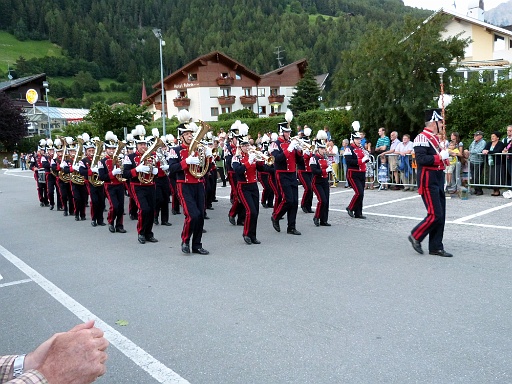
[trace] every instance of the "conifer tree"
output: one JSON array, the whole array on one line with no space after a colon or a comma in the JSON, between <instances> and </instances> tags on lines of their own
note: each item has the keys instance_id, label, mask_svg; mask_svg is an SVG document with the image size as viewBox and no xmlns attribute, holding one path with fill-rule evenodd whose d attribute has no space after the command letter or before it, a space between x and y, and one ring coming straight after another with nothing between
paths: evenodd
<instances>
[{"instance_id":1,"label":"conifer tree","mask_svg":"<svg viewBox=\"0 0 512 384\"><path fill-rule=\"evenodd\" d=\"M318 109L320 105L319 99L320 93L320 89L310 69L308 68L305 73L303 78L297 83L296 89L293 95L290 100L289 107L295 114L299 114L306 111Z\"/></svg>"}]
</instances>

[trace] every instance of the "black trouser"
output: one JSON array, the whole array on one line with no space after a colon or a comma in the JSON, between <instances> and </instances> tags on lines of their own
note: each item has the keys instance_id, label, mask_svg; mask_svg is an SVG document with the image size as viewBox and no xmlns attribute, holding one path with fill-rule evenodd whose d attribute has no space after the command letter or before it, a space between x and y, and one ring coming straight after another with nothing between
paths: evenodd
<instances>
[{"instance_id":1,"label":"black trouser","mask_svg":"<svg viewBox=\"0 0 512 384\"><path fill-rule=\"evenodd\" d=\"M164 223L169 221L169 199L171 191L169 178L166 176L155 178L156 194L156 200L155 219L159 219L158 218L161 212L161 222Z\"/></svg>"},{"instance_id":2,"label":"black trouser","mask_svg":"<svg viewBox=\"0 0 512 384\"><path fill-rule=\"evenodd\" d=\"M88 192L91 197L91 206L90 208L91 220L96 222L99 224L104 222L104 217L103 215L105 207L105 193L103 185L97 187L89 183L87 183Z\"/></svg>"},{"instance_id":3,"label":"black trouser","mask_svg":"<svg viewBox=\"0 0 512 384\"><path fill-rule=\"evenodd\" d=\"M129 208L128 206L130 216L137 217L138 213L138 209L137 204L133 196L133 191L132 191L130 182L126 182L125 186L128 192L129 200Z\"/></svg>"},{"instance_id":4,"label":"black trouser","mask_svg":"<svg viewBox=\"0 0 512 384\"><path fill-rule=\"evenodd\" d=\"M124 201L124 184L119 184L105 183L105 193L108 199L109 203L109 211L107 216L107 220L110 225L114 225L116 229L123 229Z\"/></svg>"},{"instance_id":5,"label":"black trouser","mask_svg":"<svg viewBox=\"0 0 512 384\"><path fill-rule=\"evenodd\" d=\"M243 224L245 217L245 211L239 199L237 185L238 181L236 179L235 172L231 170L228 174L229 181L231 186L231 195L232 205L228 214L230 217L234 217L238 216L237 221L238 224Z\"/></svg>"},{"instance_id":6,"label":"black trouser","mask_svg":"<svg viewBox=\"0 0 512 384\"><path fill-rule=\"evenodd\" d=\"M206 196L205 195L206 203L206 207L211 209L213 201L215 197L216 177L216 171L212 170L206 174L205 178L205 182Z\"/></svg>"},{"instance_id":7,"label":"black trouser","mask_svg":"<svg viewBox=\"0 0 512 384\"><path fill-rule=\"evenodd\" d=\"M174 213L178 213L180 210L180 200L176 184L176 178L170 175L169 177L171 190L172 199L171 200L171 208Z\"/></svg>"},{"instance_id":8,"label":"black trouser","mask_svg":"<svg viewBox=\"0 0 512 384\"><path fill-rule=\"evenodd\" d=\"M277 186L281 200L274 212L272 216L274 220L279 220L283 218L286 213L287 215L288 230L296 227L296 218L298 207L298 184L296 174L295 172L276 171L276 176Z\"/></svg>"},{"instance_id":9,"label":"black trouser","mask_svg":"<svg viewBox=\"0 0 512 384\"><path fill-rule=\"evenodd\" d=\"M256 235L257 223L259 212L259 191L257 183L240 183L239 181L237 185L238 189L238 195L243 206L244 206L246 213L244 223L243 236L248 236L252 240L256 239Z\"/></svg>"},{"instance_id":10,"label":"black trouser","mask_svg":"<svg viewBox=\"0 0 512 384\"><path fill-rule=\"evenodd\" d=\"M470 172L471 178L470 183L473 184L482 184L483 178L482 180L483 163L476 163L470 162ZM475 186L475 192L481 193L483 191L481 186Z\"/></svg>"},{"instance_id":11,"label":"black trouser","mask_svg":"<svg viewBox=\"0 0 512 384\"><path fill-rule=\"evenodd\" d=\"M311 210L313 200L312 179L312 173L310 172L299 170L298 173L299 180L303 186L304 190L301 202L301 206Z\"/></svg>"},{"instance_id":12,"label":"black trouser","mask_svg":"<svg viewBox=\"0 0 512 384\"><path fill-rule=\"evenodd\" d=\"M85 219L86 215L85 210L88 197L87 188L85 185L83 185L72 183L72 193L74 201L75 209L75 217L79 217Z\"/></svg>"},{"instance_id":13,"label":"black trouser","mask_svg":"<svg viewBox=\"0 0 512 384\"><path fill-rule=\"evenodd\" d=\"M319 176L314 176L312 183L312 188L316 196L318 201L314 217L319 219L321 223L325 223L328 221L329 207L330 188L328 178L323 178Z\"/></svg>"},{"instance_id":14,"label":"black trouser","mask_svg":"<svg viewBox=\"0 0 512 384\"><path fill-rule=\"evenodd\" d=\"M60 191L58 187L57 186L57 179L53 174L49 173L47 175L47 193L50 205L53 206L55 205L55 193L56 191L57 199L57 207L58 209L62 208L62 204L60 196Z\"/></svg>"},{"instance_id":15,"label":"black trouser","mask_svg":"<svg viewBox=\"0 0 512 384\"><path fill-rule=\"evenodd\" d=\"M153 228L156 200L156 190L154 184L145 185L131 182L130 185L133 197L136 203L138 210L138 214L137 231L139 235L143 235L147 238L153 237L152 226Z\"/></svg>"},{"instance_id":16,"label":"black trouser","mask_svg":"<svg viewBox=\"0 0 512 384\"><path fill-rule=\"evenodd\" d=\"M219 175L224 187L226 186L226 178L224 170L224 167L217 167L218 172L218 176Z\"/></svg>"},{"instance_id":17,"label":"black trouser","mask_svg":"<svg viewBox=\"0 0 512 384\"><path fill-rule=\"evenodd\" d=\"M419 191L421 195L427 211L427 216L412 230L411 234L413 238L421 242L428 234L429 238L429 251L436 251L443 250L443 240L445 221L446 203L446 199L444 191L444 186L445 176L443 171L437 170L429 170L421 169L419 176Z\"/></svg>"},{"instance_id":18,"label":"black trouser","mask_svg":"<svg viewBox=\"0 0 512 384\"><path fill-rule=\"evenodd\" d=\"M200 182L196 183L185 183L179 182L177 185L177 189L181 204L183 208L183 213L185 217L181 238L183 243L189 244L191 237L192 239L192 250L196 250L202 247L202 234L204 223L205 191L204 185Z\"/></svg>"},{"instance_id":19,"label":"black trouser","mask_svg":"<svg viewBox=\"0 0 512 384\"><path fill-rule=\"evenodd\" d=\"M350 169L348 169L347 176L348 181L354 192L353 197L348 207L348 209L354 212L355 217L359 217L362 216L363 203L364 195L365 183L365 179L366 173Z\"/></svg>"},{"instance_id":20,"label":"black trouser","mask_svg":"<svg viewBox=\"0 0 512 384\"><path fill-rule=\"evenodd\" d=\"M59 178L58 183L58 185L60 192L61 203L63 208L65 212L69 212L70 214L74 214L74 200L71 191L71 187L70 182L66 182L62 181Z\"/></svg>"},{"instance_id":21,"label":"black trouser","mask_svg":"<svg viewBox=\"0 0 512 384\"><path fill-rule=\"evenodd\" d=\"M38 173L39 172L35 171L34 176L36 183L39 201L45 205L49 204L47 193L46 180L47 174L45 177L45 181L44 183L40 183L38 177Z\"/></svg>"},{"instance_id":22,"label":"black trouser","mask_svg":"<svg viewBox=\"0 0 512 384\"><path fill-rule=\"evenodd\" d=\"M258 179L262 185L263 189L261 197L261 203L267 205L267 207L273 207L274 205L274 192L270 183L271 179L271 174L268 172L258 172Z\"/></svg>"}]
</instances>

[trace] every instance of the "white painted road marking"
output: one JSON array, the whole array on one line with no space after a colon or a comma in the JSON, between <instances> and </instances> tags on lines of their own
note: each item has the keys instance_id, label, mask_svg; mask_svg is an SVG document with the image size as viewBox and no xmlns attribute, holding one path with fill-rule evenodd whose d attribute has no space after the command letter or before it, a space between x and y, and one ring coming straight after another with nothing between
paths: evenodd
<instances>
[{"instance_id":1,"label":"white painted road marking","mask_svg":"<svg viewBox=\"0 0 512 384\"><path fill-rule=\"evenodd\" d=\"M488 209L471 215L454 220L454 222L458 223L462 223L471 219L491 213L498 210L512 206L512 203L507 203L509 204L506 204Z\"/></svg>"},{"instance_id":2,"label":"white painted road marking","mask_svg":"<svg viewBox=\"0 0 512 384\"><path fill-rule=\"evenodd\" d=\"M169 384L185 384L190 382L185 379L153 357L127 338L103 321L48 280L9 251L0 245L0 254L25 274L66 308L80 319L85 322L91 319L95 319L97 327L103 330L110 343L160 383Z\"/></svg>"},{"instance_id":3,"label":"white painted road marking","mask_svg":"<svg viewBox=\"0 0 512 384\"><path fill-rule=\"evenodd\" d=\"M9 286L21 284L31 282L33 281L30 279L23 279L25 280L20 280L12 282L1 284L0 283L0 288Z\"/></svg>"}]
</instances>

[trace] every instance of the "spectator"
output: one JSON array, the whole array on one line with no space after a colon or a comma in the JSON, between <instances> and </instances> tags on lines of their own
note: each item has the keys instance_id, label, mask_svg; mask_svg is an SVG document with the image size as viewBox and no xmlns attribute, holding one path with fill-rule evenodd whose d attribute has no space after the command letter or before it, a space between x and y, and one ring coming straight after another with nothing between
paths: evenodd
<instances>
[{"instance_id":1,"label":"spectator","mask_svg":"<svg viewBox=\"0 0 512 384\"><path fill-rule=\"evenodd\" d=\"M343 176L345 179L345 188L349 188L349 185L347 177L347 166L345 158L343 156L344 152L347 148L349 145L349 140L347 139L343 139L342 144L342 146L340 150L340 155L342 158L343 172Z\"/></svg>"},{"instance_id":2,"label":"spectator","mask_svg":"<svg viewBox=\"0 0 512 384\"><path fill-rule=\"evenodd\" d=\"M334 178L333 182L332 187L337 187L338 175L339 152L338 148L334 143L332 140L328 139L327 146L327 156L328 162L332 169L332 171Z\"/></svg>"},{"instance_id":3,"label":"spectator","mask_svg":"<svg viewBox=\"0 0 512 384\"><path fill-rule=\"evenodd\" d=\"M366 163L366 189L374 189L374 166L375 166L373 161L370 161ZM370 157L372 153L372 143L367 141L364 138L365 142L365 146L364 144L363 146L368 153ZM365 134L362 132L360 132L361 136Z\"/></svg>"},{"instance_id":4,"label":"spectator","mask_svg":"<svg viewBox=\"0 0 512 384\"><path fill-rule=\"evenodd\" d=\"M398 161L401 179L401 183L405 185L403 191L413 190L413 187L409 187L406 185L413 184L412 179L413 171L412 173L411 155L413 151L413 144L410 140L410 134L404 134L401 142L399 142L395 149L395 153L398 157Z\"/></svg>"},{"instance_id":5,"label":"spectator","mask_svg":"<svg viewBox=\"0 0 512 384\"><path fill-rule=\"evenodd\" d=\"M17 156L19 156L17 152L15 151L14 151L12 156L12 160L14 164L14 168L18 168L19 166L19 161L18 163L19 157Z\"/></svg>"},{"instance_id":6,"label":"spectator","mask_svg":"<svg viewBox=\"0 0 512 384\"><path fill-rule=\"evenodd\" d=\"M378 181L380 184L379 190L386 190L387 188L387 184L389 180L388 177L388 169L387 158L384 156L379 159L381 160L377 162L378 166Z\"/></svg>"},{"instance_id":7,"label":"spectator","mask_svg":"<svg viewBox=\"0 0 512 384\"><path fill-rule=\"evenodd\" d=\"M222 187L226 187L226 178L224 168L224 159L223 140L221 141L217 139L214 142L214 151L216 150L217 151L217 155L218 157L215 163L218 173L219 176L222 182Z\"/></svg>"},{"instance_id":8,"label":"spectator","mask_svg":"<svg viewBox=\"0 0 512 384\"><path fill-rule=\"evenodd\" d=\"M327 140L330 141L331 139L331 134L328 126L324 126L324 128L323 128L327 135Z\"/></svg>"},{"instance_id":9,"label":"spectator","mask_svg":"<svg viewBox=\"0 0 512 384\"><path fill-rule=\"evenodd\" d=\"M389 150L390 148L390 143L391 145L390 139L386 136L386 132L385 128L382 127L378 129L378 132L379 138L376 143L375 150L376 155L379 155L384 152Z\"/></svg>"},{"instance_id":10,"label":"spectator","mask_svg":"<svg viewBox=\"0 0 512 384\"><path fill-rule=\"evenodd\" d=\"M469 150L465 149L463 153L463 161L461 164L461 184L466 187L469 179L469 164L468 160L470 155Z\"/></svg>"},{"instance_id":11,"label":"spectator","mask_svg":"<svg viewBox=\"0 0 512 384\"><path fill-rule=\"evenodd\" d=\"M220 131L218 135L217 135L220 140L221 137L224 141L226 137L226 134L224 130L224 128L220 128Z\"/></svg>"},{"instance_id":12,"label":"spectator","mask_svg":"<svg viewBox=\"0 0 512 384\"><path fill-rule=\"evenodd\" d=\"M367 141L365 137L366 136L365 132L361 131L360 130L361 140L361 144L363 148L366 148L366 143Z\"/></svg>"},{"instance_id":13,"label":"spectator","mask_svg":"<svg viewBox=\"0 0 512 384\"><path fill-rule=\"evenodd\" d=\"M4 157L3 162L3 168L8 168L9 166L9 162L7 158L8 157Z\"/></svg>"},{"instance_id":14,"label":"spectator","mask_svg":"<svg viewBox=\"0 0 512 384\"><path fill-rule=\"evenodd\" d=\"M483 163L484 159L481 152L485 149L486 143L483 139L483 132L479 130L474 133L474 139L469 148L470 155L469 157L470 167L470 171L471 183L476 185L475 188L475 195L483 195L483 191L481 186L478 185L483 182L482 177L482 173Z\"/></svg>"},{"instance_id":15,"label":"spectator","mask_svg":"<svg viewBox=\"0 0 512 384\"><path fill-rule=\"evenodd\" d=\"M398 155L394 154L397 147L401 142L398 138L398 132L394 131L390 133L391 139L391 144L388 150L381 153L379 157L383 157L387 156L388 167L390 172L393 176L393 180L390 180L396 185L390 189L399 190L400 188L398 185L400 182L398 175Z\"/></svg>"},{"instance_id":16,"label":"spectator","mask_svg":"<svg viewBox=\"0 0 512 384\"><path fill-rule=\"evenodd\" d=\"M511 187L512 179L512 155L510 154L512 151L511 149L512 145L512 125L508 125L506 129L507 129L507 135L502 141L505 145L503 152L508 154L506 157L504 164L501 166L505 166L506 172L506 178L507 176L506 184Z\"/></svg>"},{"instance_id":17,"label":"spectator","mask_svg":"<svg viewBox=\"0 0 512 384\"><path fill-rule=\"evenodd\" d=\"M27 166L26 161L26 154L22 153L20 154L21 170L26 170Z\"/></svg>"},{"instance_id":18,"label":"spectator","mask_svg":"<svg viewBox=\"0 0 512 384\"><path fill-rule=\"evenodd\" d=\"M502 185L503 181L505 178L504 170L502 164L503 155L494 155L502 152L505 147L505 144L499 140L501 136L501 132L495 131L491 135L491 141L485 145L485 149L481 153L487 156L487 161L489 168L489 184L494 185ZM500 196L500 189L497 187L493 187L493 192L490 196Z\"/></svg>"},{"instance_id":19,"label":"spectator","mask_svg":"<svg viewBox=\"0 0 512 384\"><path fill-rule=\"evenodd\" d=\"M445 191L446 191L448 187L452 186L453 178L453 176L458 160L459 149L457 148L457 144L455 141L451 141L448 146L449 160L449 165L446 167L445 172Z\"/></svg>"}]
</instances>

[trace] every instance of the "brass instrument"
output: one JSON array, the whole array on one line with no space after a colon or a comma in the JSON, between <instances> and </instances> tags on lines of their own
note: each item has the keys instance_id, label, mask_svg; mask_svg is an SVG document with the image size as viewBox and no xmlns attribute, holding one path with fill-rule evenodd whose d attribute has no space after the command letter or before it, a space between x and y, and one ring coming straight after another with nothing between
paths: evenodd
<instances>
[{"instance_id":1,"label":"brass instrument","mask_svg":"<svg viewBox=\"0 0 512 384\"><path fill-rule=\"evenodd\" d=\"M303 150L307 150L311 151L314 149L314 145L307 143L302 139L297 136L293 136L295 137L290 138L290 142L295 141L299 147Z\"/></svg>"},{"instance_id":2,"label":"brass instrument","mask_svg":"<svg viewBox=\"0 0 512 384\"><path fill-rule=\"evenodd\" d=\"M189 155L193 155L197 150L200 163L196 165L194 164L189 165L189 171L193 176L197 178L201 178L207 173L209 164L208 163L205 152L205 146L200 142L206 134L211 128L208 124L200 120L200 128L194 132L192 140L189 146L188 151Z\"/></svg>"},{"instance_id":3,"label":"brass instrument","mask_svg":"<svg viewBox=\"0 0 512 384\"><path fill-rule=\"evenodd\" d=\"M81 138L77 138L77 144L78 148L77 148L75 156L73 160L72 167L74 171L72 172L71 177L71 181L75 184L80 185L84 185L85 181L84 177L80 175L78 171L75 169L78 169L78 163L79 159L83 156L84 152L83 151L83 146L84 142Z\"/></svg>"},{"instance_id":4,"label":"brass instrument","mask_svg":"<svg viewBox=\"0 0 512 384\"><path fill-rule=\"evenodd\" d=\"M113 166L116 167L120 168L122 172L124 167L121 161L121 164L119 164L119 156L126 145L123 141L118 141L118 145L113 155L112 160ZM125 182L126 180L127 179L123 178L122 173L121 174L116 175L117 180L121 182Z\"/></svg>"},{"instance_id":5,"label":"brass instrument","mask_svg":"<svg viewBox=\"0 0 512 384\"><path fill-rule=\"evenodd\" d=\"M252 149L249 149L248 154L253 153L256 157L255 156L256 161L263 161L268 165L270 166L274 164L274 157L270 155L266 155L261 151L258 150L254 148L250 148Z\"/></svg>"},{"instance_id":6,"label":"brass instrument","mask_svg":"<svg viewBox=\"0 0 512 384\"><path fill-rule=\"evenodd\" d=\"M162 147L160 147L156 150L156 154L158 159L162 165L168 165L168 161L167 161L165 153L163 151ZM169 174L169 169L168 169L163 172L168 176Z\"/></svg>"},{"instance_id":7,"label":"brass instrument","mask_svg":"<svg viewBox=\"0 0 512 384\"><path fill-rule=\"evenodd\" d=\"M95 150L92 161L91 162L90 168L93 168L97 167L101 157L103 150L103 141L97 140L95 142ZM93 172L91 176L88 177L89 183L95 187L99 187L103 185L105 181L99 180L99 174Z\"/></svg>"},{"instance_id":8,"label":"brass instrument","mask_svg":"<svg viewBox=\"0 0 512 384\"><path fill-rule=\"evenodd\" d=\"M67 174L63 172L65 171L61 169L58 173L58 176L60 180L67 183L67 182L71 181L71 174ZM63 137L59 137L63 143L63 152L62 161L64 161L68 160L69 155L67 153L67 142L65 138Z\"/></svg>"},{"instance_id":9,"label":"brass instrument","mask_svg":"<svg viewBox=\"0 0 512 384\"><path fill-rule=\"evenodd\" d=\"M138 172L138 178L141 184L149 184L153 182L154 176L152 172L154 167L153 160L151 156L157 149L165 146L165 144L160 138L156 138L154 142L146 151L140 158L140 164L148 165L150 169L148 173Z\"/></svg>"}]
</instances>

